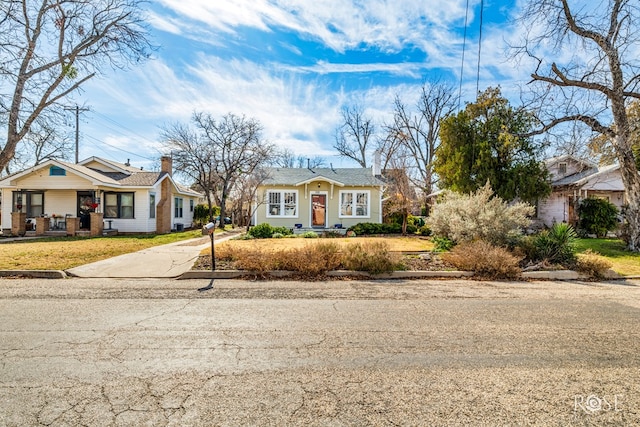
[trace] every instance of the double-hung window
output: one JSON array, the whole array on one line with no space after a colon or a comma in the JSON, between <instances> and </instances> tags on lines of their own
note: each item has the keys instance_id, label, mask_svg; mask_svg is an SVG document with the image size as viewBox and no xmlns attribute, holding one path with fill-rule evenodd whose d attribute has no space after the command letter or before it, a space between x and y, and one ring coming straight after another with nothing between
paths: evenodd
<instances>
[{"instance_id":1,"label":"double-hung window","mask_svg":"<svg viewBox=\"0 0 640 427\"><path fill-rule=\"evenodd\" d=\"M359 217L366 218L370 216L370 191L340 191L340 217Z\"/></svg>"},{"instance_id":2,"label":"double-hung window","mask_svg":"<svg viewBox=\"0 0 640 427\"><path fill-rule=\"evenodd\" d=\"M104 193L104 218L115 218L134 219L134 192L121 192L117 193Z\"/></svg>"},{"instance_id":3,"label":"double-hung window","mask_svg":"<svg viewBox=\"0 0 640 427\"><path fill-rule=\"evenodd\" d=\"M156 218L156 197L155 193L150 193L149 198L149 218L153 219Z\"/></svg>"},{"instance_id":4,"label":"double-hung window","mask_svg":"<svg viewBox=\"0 0 640 427\"><path fill-rule=\"evenodd\" d=\"M178 197L174 197L174 218L182 218L183 216L183 198Z\"/></svg>"},{"instance_id":5,"label":"double-hung window","mask_svg":"<svg viewBox=\"0 0 640 427\"><path fill-rule=\"evenodd\" d=\"M267 193L267 217L298 217L298 191L283 190L281 191L270 190Z\"/></svg>"},{"instance_id":6,"label":"double-hung window","mask_svg":"<svg viewBox=\"0 0 640 427\"><path fill-rule=\"evenodd\" d=\"M27 214L27 217L37 217L44 214L44 192L13 192L13 212L23 212Z\"/></svg>"}]
</instances>

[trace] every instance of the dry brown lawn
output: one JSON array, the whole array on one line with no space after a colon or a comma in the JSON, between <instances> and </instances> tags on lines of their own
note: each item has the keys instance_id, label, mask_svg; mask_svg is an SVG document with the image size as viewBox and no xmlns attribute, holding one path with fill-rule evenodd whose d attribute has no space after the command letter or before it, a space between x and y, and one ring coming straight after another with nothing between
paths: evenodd
<instances>
[{"instance_id":1,"label":"dry brown lawn","mask_svg":"<svg viewBox=\"0 0 640 427\"><path fill-rule=\"evenodd\" d=\"M201 230L192 230L184 232L159 235L117 236L90 238L50 238L0 243L0 270L63 270L123 254L137 251L150 247L201 236Z\"/></svg>"},{"instance_id":2,"label":"dry brown lawn","mask_svg":"<svg viewBox=\"0 0 640 427\"><path fill-rule=\"evenodd\" d=\"M275 252L289 249L300 248L319 242L328 242L335 243L342 246L358 243L383 241L387 243L391 251L398 252L420 252L432 250L434 246L430 240L420 237L363 237L323 239L323 238L312 239L299 237L295 238L265 239L237 240L230 240L220 243L219 246L230 245L240 248L253 248L265 251ZM210 254L210 248L202 250L202 255Z\"/></svg>"}]
</instances>

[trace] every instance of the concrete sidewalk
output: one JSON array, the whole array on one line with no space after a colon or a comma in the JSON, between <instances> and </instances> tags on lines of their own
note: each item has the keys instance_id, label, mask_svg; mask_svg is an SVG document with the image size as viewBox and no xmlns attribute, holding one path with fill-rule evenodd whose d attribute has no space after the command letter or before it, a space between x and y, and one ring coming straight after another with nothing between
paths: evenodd
<instances>
[{"instance_id":1,"label":"concrete sidewalk","mask_svg":"<svg viewBox=\"0 0 640 427\"><path fill-rule=\"evenodd\" d=\"M173 278L178 277L191 269L203 249L210 247L210 236L201 237L149 248L137 252L126 254L65 270L68 275L83 278ZM225 233L215 237L215 244L233 238L237 233Z\"/></svg>"}]
</instances>

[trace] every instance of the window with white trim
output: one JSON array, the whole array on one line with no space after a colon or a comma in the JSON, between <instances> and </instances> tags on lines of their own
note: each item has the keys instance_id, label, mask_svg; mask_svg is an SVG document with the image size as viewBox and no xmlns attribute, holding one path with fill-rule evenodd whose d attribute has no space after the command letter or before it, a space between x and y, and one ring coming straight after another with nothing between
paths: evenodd
<instances>
[{"instance_id":1,"label":"window with white trim","mask_svg":"<svg viewBox=\"0 0 640 427\"><path fill-rule=\"evenodd\" d=\"M563 162L558 164L558 173L561 175L565 175L567 172L567 163L565 162Z\"/></svg>"},{"instance_id":2,"label":"window with white trim","mask_svg":"<svg viewBox=\"0 0 640 427\"><path fill-rule=\"evenodd\" d=\"M279 191L275 190L267 190L267 217L298 217L298 191L283 190Z\"/></svg>"},{"instance_id":3,"label":"window with white trim","mask_svg":"<svg viewBox=\"0 0 640 427\"><path fill-rule=\"evenodd\" d=\"M153 218L152 219L156 218L156 194L154 193L150 193L149 198L149 218Z\"/></svg>"},{"instance_id":4,"label":"window with white trim","mask_svg":"<svg viewBox=\"0 0 640 427\"><path fill-rule=\"evenodd\" d=\"M104 192L104 218L123 218L134 219L134 192L108 192L110 193Z\"/></svg>"},{"instance_id":5,"label":"window with white trim","mask_svg":"<svg viewBox=\"0 0 640 427\"><path fill-rule=\"evenodd\" d=\"M370 191L340 191L340 217L370 217Z\"/></svg>"},{"instance_id":6,"label":"window with white trim","mask_svg":"<svg viewBox=\"0 0 640 427\"><path fill-rule=\"evenodd\" d=\"M22 212L27 214L27 217L37 217L44 214L44 192L13 192L13 212Z\"/></svg>"},{"instance_id":7,"label":"window with white trim","mask_svg":"<svg viewBox=\"0 0 640 427\"><path fill-rule=\"evenodd\" d=\"M183 198L178 197L174 197L174 218L182 218L183 216Z\"/></svg>"}]
</instances>

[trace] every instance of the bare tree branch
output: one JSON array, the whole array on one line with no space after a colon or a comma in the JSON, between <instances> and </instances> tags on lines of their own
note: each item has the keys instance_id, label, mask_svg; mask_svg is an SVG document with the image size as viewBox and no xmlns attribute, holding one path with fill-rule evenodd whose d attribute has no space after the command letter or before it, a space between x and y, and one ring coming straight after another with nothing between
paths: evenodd
<instances>
[{"instance_id":1,"label":"bare tree branch","mask_svg":"<svg viewBox=\"0 0 640 427\"><path fill-rule=\"evenodd\" d=\"M7 131L6 141L0 145L0 170L15 156L17 146L25 137L37 119L96 75L103 66L123 68L147 58L151 46L147 38L147 33L140 0L62 0L37 2L29 0L4 0L0 5L0 84L12 93L0 95L0 115L6 117Z\"/></svg>"},{"instance_id":2,"label":"bare tree branch","mask_svg":"<svg viewBox=\"0 0 640 427\"><path fill-rule=\"evenodd\" d=\"M192 119L194 127L181 124L176 124L164 130L162 137L165 147L174 154L174 164L177 171L191 178L206 195L211 214L214 199L220 208L220 217L224 218L226 214L226 203L239 181L246 175L251 175L273 155L275 147L261 139L262 127L258 121L229 113L218 120L207 113L195 112ZM224 221L220 221L220 227L224 227Z\"/></svg>"},{"instance_id":3,"label":"bare tree branch","mask_svg":"<svg viewBox=\"0 0 640 427\"><path fill-rule=\"evenodd\" d=\"M335 142L334 147L340 155L351 159L355 161L363 168L367 168L367 156L375 131L372 119L366 117L362 107L358 106L346 107L342 109L343 124L336 130Z\"/></svg>"},{"instance_id":4,"label":"bare tree branch","mask_svg":"<svg viewBox=\"0 0 640 427\"><path fill-rule=\"evenodd\" d=\"M563 65L554 60L547 66L541 58L532 77L532 87L541 88L544 96L538 98L540 108L538 115L541 125L535 134L540 134L560 125L571 121L583 123L610 141L621 171L628 206L625 215L629 231L627 241L628 249L640 251L640 175L637 168L639 152L634 146L628 110L631 100L640 99L640 93L637 88L640 81L640 58L635 54L640 48L640 37L636 27L640 17L640 8L636 2L625 0L605 0L599 5L571 3L567 0L540 0L529 4L521 18L522 24L527 28L542 29L537 35L527 37L520 48L516 48L516 54L540 58L554 54L547 51L548 40L554 41L559 58L563 60ZM548 66L548 73L543 72Z\"/></svg>"}]
</instances>

